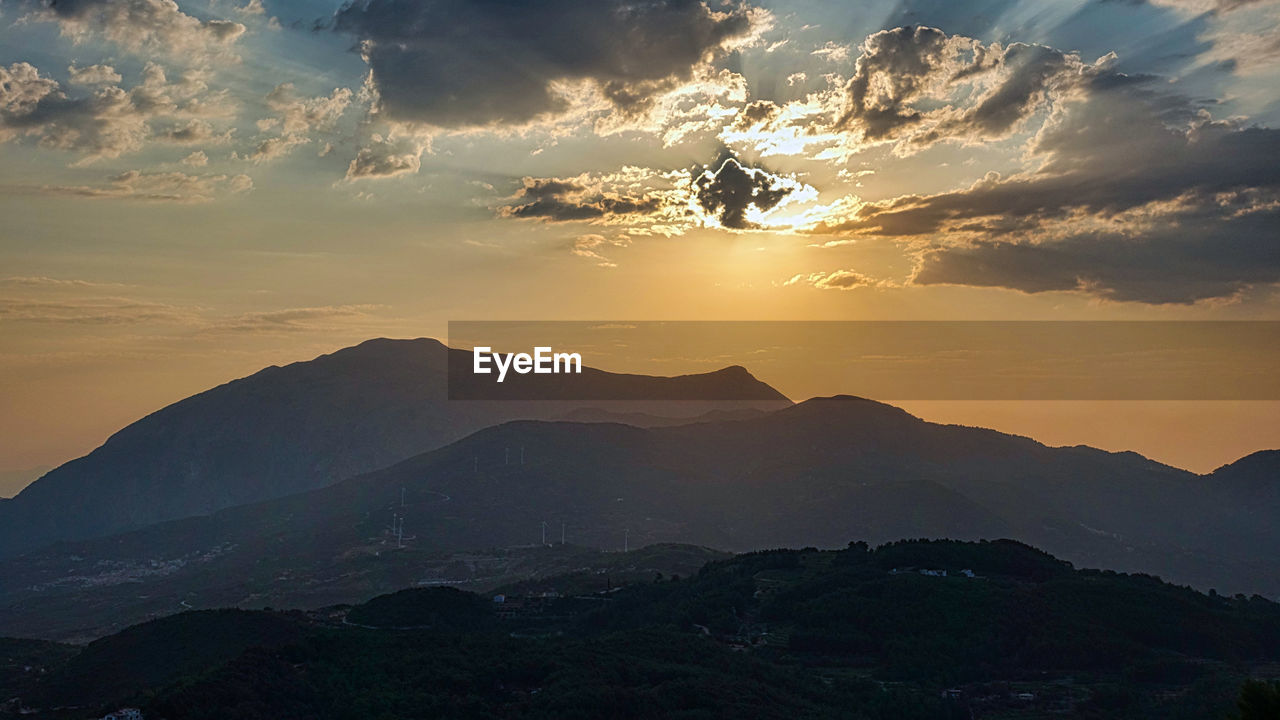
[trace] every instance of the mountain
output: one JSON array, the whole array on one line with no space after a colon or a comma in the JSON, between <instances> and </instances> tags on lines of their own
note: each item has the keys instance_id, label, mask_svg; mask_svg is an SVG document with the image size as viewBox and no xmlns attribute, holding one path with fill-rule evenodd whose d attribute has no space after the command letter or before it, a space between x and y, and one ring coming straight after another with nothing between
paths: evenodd
<instances>
[{"instance_id":1,"label":"mountain","mask_svg":"<svg viewBox=\"0 0 1280 720\"><path fill-rule=\"evenodd\" d=\"M1280 508L1280 450L1264 450L1252 454L1217 469L1209 476L1214 484L1248 502L1251 508L1256 510L1261 507Z\"/></svg>"},{"instance_id":2,"label":"mountain","mask_svg":"<svg viewBox=\"0 0 1280 720\"><path fill-rule=\"evenodd\" d=\"M1243 505L1228 482L1161 465L1133 453L1111 453L1085 447L1051 448L1029 439L983 429L929 423L892 406L854 397L818 398L754 418L645 429L621 424L519 421L487 428L451 445L318 490L91 541L61 544L0 564L0 633L22 633L58 639L90 635L108 614L115 623L183 607L315 605L352 601L364 594L446 579L441 568L455 562L480 567L516 547L559 541L560 533L573 545L612 550L658 542L691 543L733 551L788 546L840 547L852 540L882 542L915 537L985 538L1009 537L1034 544L1082 566L1147 572L1204 589L1280 596L1280 521ZM508 565L500 571L474 571L464 578L519 574Z\"/></svg>"},{"instance_id":3,"label":"mountain","mask_svg":"<svg viewBox=\"0 0 1280 720\"><path fill-rule=\"evenodd\" d=\"M1145 576L1080 569L1025 544L998 539L990 542L902 541L873 548L858 542L838 551L772 550L712 561L685 577L650 576L619 587L582 590L577 575L546 578L541 590L492 598L450 588L415 588L373 598L358 605L286 612L225 610L190 612L138 625L88 645L69 658L63 645L38 653L43 672L15 687L14 715L97 717L122 707L137 707L146 718L340 718L353 717L576 718L615 717L851 718L869 720L1046 717L1166 720L1224 717L1269 674L1280 659L1280 605L1265 600L1206 595ZM30 657L34 645L7 641Z\"/></svg>"},{"instance_id":4,"label":"mountain","mask_svg":"<svg viewBox=\"0 0 1280 720\"><path fill-rule=\"evenodd\" d=\"M585 405L581 402L469 402L448 400L448 365L469 362L471 355L429 339L399 340L378 339L285 367L272 367L180 401L125 427L88 455L53 469L0 507L0 557L18 554L52 541L82 539L314 489L448 444L484 427L515 418L553 418ZM738 366L711 373L668 378L618 374L583 368L583 383L599 400L586 405L605 411L649 412L657 417L691 416L714 410L773 409L791 402ZM520 390L531 386L535 376L515 376L505 384L517 399L532 396ZM685 402L625 402L643 397L683 398Z\"/></svg>"},{"instance_id":5,"label":"mountain","mask_svg":"<svg viewBox=\"0 0 1280 720\"><path fill-rule=\"evenodd\" d=\"M7 499L15 495L37 478L52 468L46 467L37 467L25 469L0 472L0 500Z\"/></svg>"}]
</instances>

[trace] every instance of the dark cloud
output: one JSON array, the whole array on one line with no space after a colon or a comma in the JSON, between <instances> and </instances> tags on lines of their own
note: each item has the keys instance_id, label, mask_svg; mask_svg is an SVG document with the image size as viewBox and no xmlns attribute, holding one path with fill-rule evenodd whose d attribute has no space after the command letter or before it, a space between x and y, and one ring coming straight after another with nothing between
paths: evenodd
<instances>
[{"instance_id":1,"label":"dark cloud","mask_svg":"<svg viewBox=\"0 0 1280 720\"><path fill-rule=\"evenodd\" d=\"M1049 91L1057 85L1079 79L1079 59L1045 46L1013 43L991 60L980 57L963 72L983 72L988 63L1002 72L998 83L975 104L956 115L943 120L914 142L926 144L949 138L997 138L1007 135L1043 103Z\"/></svg>"},{"instance_id":2,"label":"dark cloud","mask_svg":"<svg viewBox=\"0 0 1280 720\"><path fill-rule=\"evenodd\" d=\"M781 113L781 107L772 101L768 100L757 100L748 104L737 113L732 127L736 130L744 131L756 126L768 127Z\"/></svg>"},{"instance_id":3,"label":"dark cloud","mask_svg":"<svg viewBox=\"0 0 1280 720\"><path fill-rule=\"evenodd\" d=\"M1078 56L1045 46L1020 43L985 45L971 38L947 34L933 27L909 26L874 33L862 44L854 73L843 89L843 106L831 129L848 132L865 142L896 142L917 148L948 140L967 142L984 141L1008 136L1048 100L1052 93L1073 88L1102 72L1105 64L1085 65Z\"/></svg>"},{"instance_id":4,"label":"dark cloud","mask_svg":"<svg viewBox=\"0 0 1280 720\"><path fill-rule=\"evenodd\" d=\"M502 215L515 218L538 219L556 222L599 219L607 216L644 215L658 212L663 206L662 198L652 194L629 196L601 190L589 190L586 186L570 180L554 179L525 178L513 205L503 208Z\"/></svg>"},{"instance_id":5,"label":"dark cloud","mask_svg":"<svg viewBox=\"0 0 1280 720\"><path fill-rule=\"evenodd\" d=\"M792 192L793 187L780 184L778 178L763 170L743 168L736 160L727 159L715 173L705 173L694 181L696 201L709 215L717 216L722 227L734 229L749 229L757 226L745 218L746 211L753 206L762 211L771 209Z\"/></svg>"},{"instance_id":6,"label":"dark cloud","mask_svg":"<svg viewBox=\"0 0 1280 720\"><path fill-rule=\"evenodd\" d=\"M920 122L924 114L910 105L923 96L930 84L946 66L955 64L959 48L956 42L939 29L926 27L901 27L873 34L865 41L853 75L846 87L846 106L835 126L840 129L858 129L868 141L891 137L903 128Z\"/></svg>"},{"instance_id":7,"label":"dark cloud","mask_svg":"<svg viewBox=\"0 0 1280 720\"><path fill-rule=\"evenodd\" d=\"M640 168L625 168L618 173L580 176L576 178L524 178L521 187L499 214L505 217L561 222L580 221L631 226L644 233L679 234L712 218L721 227L731 229L752 229L758 226L745 217L752 207L761 212L773 209L796 190L817 193L793 178L772 174L762 169L745 167L730 157L713 170L708 168L688 174Z\"/></svg>"},{"instance_id":8,"label":"dark cloud","mask_svg":"<svg viewBox=\"0 0 1280 720\"><path fill-rule=\"evenodd\" d=\"M1239 218L1205 217L1162 225L1135 238L1119 233L1079 233L1051 243L979 242L970 246L943 249L925 254L913 282L920 284L952 284L1009 288L1031 293L1051 291L1086 291L1112 300L1160 304L1185 304L1207 299L1228 298L1250 286L1280 282L1280 245L1275 241L1280 228L1280 212L1265 209Z\"/></svg>"},{"instance_id":9,"label":"dark cloud","mask_svg":"<svg viewBox=\"0 0 1280 720\"><path fill-rule=\"evenodd\" d=\"M1007 178L992 174L967 189L928 196L911 196L865 206L843 223L817 227L817 231L902 237L931 236L943 243L924 254L915 282L1007 287L1025 291L1084 290L1115 299L1154 303L1174 303L1229 296L1250 285L1280 282L1280 225L1277 221L1280 193L1280 131L1213 121L1192 102L1153 90L1140 79L1107 76L1082 86L1082 94L1047 123L1030 148L1043 162L1036 171Z\"/></svg>"},{"instance_id":10,"label":"dark cloud","mask_svg":"<svg viewBox=\"0 0 1280 720\"><path fill-rule=\"evenodd\" d=\"M563 180L552 178L528 178L524 181L524 185L519 193L520 197L537 200L550 198L552 199L568 195L580 194L585 192L585 187L571 180Z\"/></svg>"},{"instance_id":11,"label":"dark cloud","mask_svg":"<svg viewBox=\"0 0 1280 720\"><path fill-rule=\"evenodd\" d=\"M522 123L565 107L551 86L557 80L591 80L621 112L634 113L647 109L653 95L690 76L692 70L728 43L750 33L752 12L736 4L714 12L698 0L592 0L554 0L536 3L513 3L500 0L359 0L345 5L335 15L335 27L358 38L380 97L380 111L389 119L452 127Z\"/></svg>"}]
</instances>

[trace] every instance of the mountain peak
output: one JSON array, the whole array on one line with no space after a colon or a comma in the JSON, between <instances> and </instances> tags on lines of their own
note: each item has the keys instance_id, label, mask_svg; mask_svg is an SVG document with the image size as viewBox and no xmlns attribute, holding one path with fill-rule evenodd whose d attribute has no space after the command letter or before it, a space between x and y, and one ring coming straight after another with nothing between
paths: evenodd
<instances>
[{"instance_id":1,"label":"mountain peak","mask_svg":"<svg viewBox=\"0 0 1280 720\"><path fill-rule=\"evenodd\" d=\"M1244 470L1261 469L1280 470L1280 449L1270 449L1257 451L1222 466L1212 472L1217 473L1232 470Z\"/></svg>"},{"instance_id":2,"label":"mountain peak","mask_svg":"<svg viewBox=\"0 0 1280 720\"><path fill-rule=\"evenodd\" d=\"M1233 486L1239 490L1280 492L1280 450L1273 449L1257 451L1216 469L1209 476L1217 482Z\"/></svg>"},{"instance_id":3,"label":"mountain peak","mask_svg":"<svg viewBox=\"0 0 1280 720\"><path fill-rule=\"evenodd\" d=\"M390 338L380 337L366 340L355 345L338 350L320 357L349 356L382 357L410 352L437 351L446 347L442 342L433 338L422 337L418 338Z\"/></svg>"},{"instance_id":4,"label":"mountain peak","mask_svg":"<svg viewBox=\"0 0 1280 720\"><path fill-rule=\"evenodd\" d=\"M0 557L23 551L54 540L85 538L310 490L389 465L452 442L477 430L511 420L558 417L573 407L564 403L489 404L449 402L447 375L451 358L471 355L430 338L400 339L376 338L308 360L269 368L178 401L116 432L98 449L49 472L25 488L13 501L0 504ZM571 381L586 388L580 398L563 392L566 403L623 400L650 401L631 410L661 414L663 402L678 416L749 407L774 408L791 401L738 366L711 373L676 377L613 374L588 367Z\"/></svg>"},{"instance_id":5,"label":"mountain peak","mask_svg":"<svg viewBox=\"0 0 1280 720\"><path fill-rule=\"evenodd\" d=\"M914 417L901 408L882 402L863 397L845 394L814 397L796 404L791 410L800 413L853 412L883 412L898 416Z\"/></svg>"}]
</instances>

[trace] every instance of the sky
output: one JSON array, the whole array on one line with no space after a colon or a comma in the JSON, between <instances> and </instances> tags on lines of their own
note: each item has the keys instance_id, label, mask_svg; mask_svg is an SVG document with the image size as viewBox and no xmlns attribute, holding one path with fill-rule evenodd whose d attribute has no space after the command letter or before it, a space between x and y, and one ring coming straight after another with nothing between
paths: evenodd
<instances>
[{"instance_id":1,"label":"sky","mask_svg":"<svg viewBox=\"0 0 1280 720\"><path fill-rule=\"evenodd\" d=\"M369 0L348 3L281 0L0 0L0 438L0 472L11 478L82 455L127 423L180 398L269 365L306 359L370 337L444 336L449 319L972 320L1280 320L1280 3L1275 0L1028 0L816 2ZM1280 447L1280 410L1271 402L1190 404L929 404L913 408L929 419L990 425L1052 442L1128 449L1202 472L1261 447ZM785 392L797 379L764 377Z\"/></svg>"}]
</instances>

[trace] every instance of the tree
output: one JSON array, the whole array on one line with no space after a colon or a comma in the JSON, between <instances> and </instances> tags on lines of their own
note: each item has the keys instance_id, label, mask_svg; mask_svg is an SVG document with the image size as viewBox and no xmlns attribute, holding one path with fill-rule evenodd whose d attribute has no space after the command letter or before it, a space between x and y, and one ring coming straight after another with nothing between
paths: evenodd
<instances>
[{"instance_id":1,"label":"tree","mask_svg":"<svg viewBox=\"0 0 1280 720\"><path fill-rule=\"evenodd\" d=\"M1261 680L1248 680L1242 686L1238 703L1240 713L1239 720L1280 720L1280 681L1269 682Z\"/></svg>"}]
</instances>

